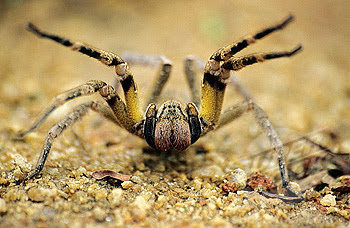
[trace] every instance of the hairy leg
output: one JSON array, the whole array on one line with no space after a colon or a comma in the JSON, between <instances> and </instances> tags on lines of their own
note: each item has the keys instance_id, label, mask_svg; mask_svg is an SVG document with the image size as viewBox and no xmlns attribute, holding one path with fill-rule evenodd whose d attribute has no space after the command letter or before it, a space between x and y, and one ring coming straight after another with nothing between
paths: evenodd
<instances>
[{"instance_id":1,"label":"hairy leg","mask_svg":"<svg viewBox=\"0 0 350 228\"><path fill-rule=\"evenodd\" d=\"M42 115L37 119L29 129L19 134L19 137L23 137L27 134L37 129L45 120L50 114L60 106L73 99L82 96L90 95L94 93L95 93L106 85L107 85L105 82L97 80L92 80L88 82L75 88L69 90L55 97L50 103L44 110Z\"/></svg>"},{"instance_id":2,"label":"hairy leg","mask_svg":"<svg viewBox=\"0 0 350 228\"><path fill-rule=\"evenodd\" d=\"M225 125L232 122L233 121L241 116L252 108L249 101L244 101L230 107L224 111L223 112L221 115L218 123L216 129L220 128Z\"/></svg>"},{"instance_id":3,"label":"hairy leg","mask_svg":"<svg viewBox=\"0 0 350 228\"><path fill-rule=\"evenodd\" d=\"M240 51L244 49L258 40L263 38L268 35L276 31L281 30L291 22L294 20L294 17L291 15L284 20L280 23L264 29L252 35L249 35L241 40L227 46L220 48L209 58L216 61L224 61L228 59Z\"/></svg>"},{"instance_id":4,"label":"hairy leg","mask_svg":"<svg viewBox=\"0 0 350 228\"><path fill-rule=\"evenodd\" d=\"M273 126L269 120L267 115L262 108L259 107L250 94L243 86L239 80L235 75L232 75L232 83L236 86L236 91L244 97L246 101L237 106L237 108L233 108L233 110L237 109L239 111L232 111L228 110L227 112L228 114L223 113L222 121L220 118L219 126L223 126L223 125L232 121L236 118L243 114L246 105L246 111L253 110L254 114L256 120L262 129L264 133L268 138L270 142L272 149L276 152L277 156L280 173L283 187L285 187L290 195L295 196L295 193L289 189L289 179L288 172L286 166L283 144ZM234 114L230 114L231 111ZM241 106L244 108L239 108Z\"/></svg>"},{"instance_id":5,"label":"hairy leg","mask_svg":"<svg viewBox=\"0 0 350 228\"><path fill-rule=\"evenodd\" d=\"M282 52L262 54L254 54L238 58L232 57L235 54L257 40L260 39L273 32L284 28L287 24L293 20L293 16L290 16L281 23L263 30L242 40L227 46L221 48L212 55L205 66L204 75L202 83L201 93L200 116L204 130L202 134L214 129L218 122L220 117L225 89L227 84L230 79L230 71L242 69L243 67L266 60L283 57L289 57L297 53L301 50L301 45L289 52Z\"/></svg>"},{"instance_id":6,"label":"hairy leg","mask_svg":"<svg viewBox=\"0 0 350 228\"><path fill-rule=\"evenodd\" d=\"M98 60L102 63L107 66L114 66L117 76L117 80L121 83L125 96L126 110L129 116L131 121L135 124L143 120L143 114L140 107L137 87L132 74L126 62L120 57L114 53L105 51L83 43L72 41L68 39L42 31L34 25L32 23L28 23L27 29L35 34L40 37L49 39L54 41L64 46L69 47L74 51L77 51L90 57Z\"/></svg>"},{"instance_id":7,"label":"hairy leg","mask_svg":"<svg viewBox=\"0 0 350 228\"><path fill-rule=\"evenodd\" d=\"M260 53L252 54L240 57L232 57L225 61L221 66L224 69L237 71L249 65L250 65L267 60L284 57L290 57L299 52L302 48L303 47L299 46L297 47L291 51L282 52L268 53Z\"/></svg>"},{"instance_id":8,"label":"hairy leg","mask_svg":"<svg viewBox=\"0 0 350 228\"><path fill-rule=\"evenodd\" d=\"M49 130L41 151L41 154L38 160L34 170L31 171L24 180L27 180L32 178L41 172L44 166L46 160L48 156L51 149L51 147L55 139L68 127L74 124L75 122L83 117L91 107L94 103L95 102L90 102L85 104L81 105L74 109L74 111L72 112L67 116L59 122L56 124Z\"/></svg>"},{"instance_id":9,"label":"hairy leg","mask_svg":"<svg viewBox=\"0 0 350 228\"><path fill-rule=\"evenodd\" d=\"M122 54L123 57L128 63L133 64L137 64L147 66L155 67L159 67L159 69L152 83L150 92L149 92L147 96L145 105L147 106L151 103L157 103L157 102L162 91L165 85L169 78L171 70L172 64L170 60L164 56L158 55L145 55L137 53L128 52Z\"/></svg>"},{"instance_id":10,"label":"hairy leg","mask_svg":"<svg viewBox=\"0 0 350 228\"><path fill-rule=\"evenodd\" d=\"M187 81L188 84L190 89L192 102L198 107L199 107L200 103L200 89L199 91L200 85L200 78L198 75L199 72L203 72L205 65L205 61L201 59L202 58L196 56L190 55L185 58L184 63L185 73Z\"/></svg>"}]
</instances>

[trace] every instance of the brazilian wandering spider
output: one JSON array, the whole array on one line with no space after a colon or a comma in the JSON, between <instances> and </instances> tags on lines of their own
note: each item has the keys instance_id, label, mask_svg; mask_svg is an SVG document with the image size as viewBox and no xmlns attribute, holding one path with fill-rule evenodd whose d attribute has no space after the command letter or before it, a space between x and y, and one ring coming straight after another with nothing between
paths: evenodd
<instances>
[{"instance_id":1,"label":"brazilian wandering spider","mask_svg":"<svg viewBox=\"0 0 350 228\"><path fill-rule=\"evenodd\" d=\"M234 58L235 54L262 38L274 32L282 29L293 20L293 16L289 16L284 21L215 51L206 63L192 56L188 56L185 60L185 72L191 92L193 103L188 103L184 109L179 102L173 100L167 101L157 109L156 103L163 88L169 76L171 68L171 62L163 56L153 57L160 68L147 103L149 104L144 115L140 105L137 88L133 75L124 59L136 63L147 62L148 56L127 54L123 59L116 54L41 31L31 23L28 24L28 30L41 37L50 39L74 50L96 59L106 65L115 67L116 77L123 89L125 101L120 98L114 87L100 80L93 80L74 88L55 97L42 116L27 130L19 134L21 138L39 127L43 122L54 110L68 101L79 97L99 93L105 102L101 101L90 101L78 106L68 115L50 129L48 133L35 169L30 172L24 180L31 179L42 171L53 142L62 133L65 128L70 126L80 119L91 109L101 114L129 132L144 139L152 147L161 151L167 151L171 149L184 150L210 131L229 123L246 112L252 110L257 121L270 141L271 146L278 156L278 162L283 186L288 190L289 182L287 170L285 165L283 145L265 113L256 103L231 72L239 70L249 65L280 57L291 57L302 49L300 45L290 51L267 53L258 53ZM237 90L245 99L239 103L222 112L222 107L226 85L232 78ZM200 94L196 82L197 68L203 68L204 72Z\"/></svg>"}]
</instances>

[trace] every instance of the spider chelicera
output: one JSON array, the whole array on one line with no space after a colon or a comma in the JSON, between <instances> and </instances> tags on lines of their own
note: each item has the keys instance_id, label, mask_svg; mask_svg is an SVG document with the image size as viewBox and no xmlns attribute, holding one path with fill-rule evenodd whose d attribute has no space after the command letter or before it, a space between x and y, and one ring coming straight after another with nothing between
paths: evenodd
<instances>
[{"instance_id":1,"label":"spider chelicera","mask_svg":"<svg viewBox=\"0 0 350 228\"><path fill-rule=\"evenodd\" d=\"M78 97L98 93L105 101L90 101L74 108L72 112L49 130L36 166L27 176L25 180L32 178L42 171L53 142L65 129L80 119L91 109L99 113L134 135L145 139L150 146L158 150L167 151L172 149L179 150L184 150L210 131L219 128L235 119L250 110L254 112L255 118L269 139L273 150L277 152L280 172L283 186L288 189L289 181L284 159L283 145L264 111L256 104L252 98L241 85L236 77L230 73L259 62L276 58L293 56L302 49L300 45L290 51L267 53L258 53L234 58L234 55L256 41L274 32L282 29L293 20L293 16L289 16L284 21L215 51L206 63L193 56L188 56L185 60L185 72L191 92L193 103L188 103L185 108L178 102L173 100L167 101L157 108L156 103L163 88L169 76L171 68L171 62L163 56L153 57L154 61L160 66L160 70L156 78L148 100L145 114L141 109L137 87L132 74L125 59L131 62L147 62L147 56L132 54L126 55L122 58L116 54L54 35L42 31L32 24L28 24L27 29L40 37L50 39L74 50L96 59L104 64L115 68L116 78L121 85L124 92L125 102L120 98L114 87L100 80L92 80L55 97L44 113L28 130L21 133L22 137L39 127L43 122L55 109L68 101ZM226 85L232 78L238 92L245 98L243 102L236 104L222 112L222 107ZM201 84L201 94L199 90L199 83L196 83L196 74L199 68L204 69L204 75Z\"/></svg>"}]
</instances>

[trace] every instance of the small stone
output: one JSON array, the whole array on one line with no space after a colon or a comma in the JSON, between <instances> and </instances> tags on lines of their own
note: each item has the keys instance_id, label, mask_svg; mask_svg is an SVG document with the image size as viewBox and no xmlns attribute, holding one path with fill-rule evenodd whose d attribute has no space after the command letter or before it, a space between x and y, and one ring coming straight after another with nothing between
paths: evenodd
<instances>
[{"instance_id":1,"label":"small stone","mask_svg":"<svg viewBox=\"0 0 350 228\"><path fill-rule=\"evenodd\" d=\"M123 192L123 190L119 188L115 189L114 188L108 196L108 198L107 198L111 205L111 207L115 207L120 205L121 203Z\"/></svg>"},{"instance_id":2,"label":"small stone","mask_svg":"<svg viewBox=\"0 0 350 228\"><path fill-rule=\"evenodd\" d=\"M141 184L143 182L139 176L132 176L130 180L138 184Z\"/></svg>"},{"instance_id":3,"label":"small stone","mask_svg":"<svg viewBox=\"0 0 350 228\"><path fill-rule=\"evenodd\" d=\"M191 176L195 178L195 177L204 178L211 178L209 179L213 182L220 180L223 180L224 174L224 173L220 167L216 165L212 165L210 166L204 167L193 172L192 172Z\"/></svg>"},{"instance_id":4,"label":"small stone","mask_svg":"<svg viewBox=\"0 0 350 228\"><path fill-rule=\"evenodd\" d=\"M20 168L22 172L27 172L31 171L31 164L27 162L27 161L22 155L18 154L17 153L14 157L14 161L15 165L16 165Z\"/></svg>"},{"instance_id":5,"label":"small stone","mask_svg":"<svg viewBox=\"0 0 350 228\"><path fill-rule=\"evenodd\" d=\"M108 194L107 190L102 188L103 189L99 189L95 191L95 199L98 200L102 200L107 198L107 194Z\"/></svg>"},{"instance_id":6,"label":"small stone","mask_svg":"<svg viewBox=\"0 0 350 228\"><path fill-rule=\"evenodd\" d=\"M337 197L330 194L325 195L320 201L320 204L323 206L334 206L336 205L336 201L335 198Z\"/></svg>"},{"instance_id":7,"label":"small stone","mask_svg":"<svg viewBox=\"0 0 350 228\"><path fill-rule=\"evenodd\" d=\"M123 189L128 189L132 187L133 186L133 182L129 181L126 181L121 184L121 185Z\"/></svg>"},{"instance_id":8,"label":"small stone","mask_svg":"<svg viewBox=\"0 0 350 228\"><path fill-rule=\"evenodd\" d=\"M93 216L95 220L99 222L103 222L105 219L107 215L105 211L99 207L95 207L92 212L93 212Z\"/></svg>"},{"instance_id":9,"label":"small stone","mask_svg":"<svg viewBox=\"0 0 350 228\"><path fill-rule=\"evenodd\" d=\"M155 208L158 209L160 209L164 204L167 200L167 197L163 195L160 195L157 200L155 204Z\"/></svg>"},{"instance_id":10,"label":"small stone","mask_svg":"<svg viewBox=\"0 0 350 228\"><path fill-rule=\"evenodd\" d=\"M19 167L17 166L13 172L13 176L15 179L16 180L23 180L25 177L24 173L23 173Z\"/></svg>"},{"instance_id":11,"label":"small stone","mask_svg":"<svg viewBox=\"0 0 350 228\"><path fill-rule=\"evenodd\" d=\"M141 219L141 220L145 218L147 214L147 209L148 211L151 207L151 204L141 195L140 195L135 198L135 199L130 205L131 208L134 215Z\"/></svg>"},{"instance_id":12,"label":"small stone","mask_svg":"<svg viewBox=\"0 0 350 228\"><path fill-rule=\"evenodd\" d=\"M235 183L235 187L237 190L245 188L247 180L247 178L246 174L242 169L238 168L234 170L227 173L225 177L227 181Z\"/></svg>"},{"instance_id":13,"label":"small stone","mask_svg":"<svg viewBox=\"0 0 350 228\"><path fill-rule=\"evenodd\" d=\"M87 172L86 168L82 167L79 167L77 171L77 176L80 176L87 173Z\"/></svg>"},{"instance_id":14,"label":"small stone","mask_svg":"<svg viewBox=\"0 0 350 228\"><path fill-rule=\"evenodd\" d=\"M159 164L154 170L154 171L159 172L164 172L165 170L165 166L163 164Z\"/></svg>"},{"instance_id":15,"label":"small stone","mask_svg":"<svg viewBox=\"0 0 350 228\"><path fill-rule=\"evenodd\" d=\"M273 181L269 178L262 174L258 172L254 172L256 173L251 174L248 179L247 181L247 185L254 190L270 191L276 187Z\"/></svg>"},{"instance_id":16,"label":"small stone","mask_svg":"<svg viewBox=\"0 0 350 228\"><path fill-rule=\"evenodd\" d=\"M50 194L50 190L39 187L33 187L28 190L28 195L29 199L35 202L41 202L45 200Z\"/></svg>"},{"instance_id":17,"label":"small stone","mask_svg":"<svg viewBox=\"0 0 350 228\"><path fill-rule=\"evenodd\" d=\"M298 195L299 193L300 195L301 190L299 184L295 182L290 181L289 184L289 189Z\"/></svg>"},{"instance_id":18,"label":"small stone","mask_svg":"<svg viewBox=\"0 0 350 228\"><path fill-rule=\"evenodd\" d=\"M7 211L7 207L6 203L4 199L0 198L0 215L3 214L5 214Z\"/></svg>"}]
</instances>

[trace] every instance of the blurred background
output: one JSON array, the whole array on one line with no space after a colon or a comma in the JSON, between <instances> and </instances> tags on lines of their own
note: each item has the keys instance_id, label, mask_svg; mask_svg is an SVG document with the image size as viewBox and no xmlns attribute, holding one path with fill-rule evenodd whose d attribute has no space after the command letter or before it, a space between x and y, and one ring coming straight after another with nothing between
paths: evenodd
<instances>
[{"instance_id":1,"label":"blurred background","mask_svg":"<svg viewBox=\"0 0 350 228\"><path fill-rule=\"evenodd\" d=\"M16 131L26 128L32 120L55 95L81 84L91 79L100 79L112 84L114 77L114 71L93 60L65 48L50 41L39 39L24 29L28 21L32 22L42 29L71 39L81 41L118 54L129 51L145 54L160 54L166 56L174 62L171 78L164 91L167 97L171 97L184 102L190 102L189 93L183 71L183 58L191 53L206 59L217 49L265 27L279 22L290 14L295 15L295 21L282 31L273 34L244 50L241 54L265 51L277 51L290 50L299 44L303 45L304 50L299 54L289 59L278 59L249 67L237 73L244 85L252 94L276 126L305 134L325 129L335 133L340 140L339 146L342 150L350 151L350 92L349 73L350 1L346 0L273 1L243 0L205 1L194 0L164 1L95 1L91 0L77 1L55 1L0 0L0 127ZM236 151L245 150L257 133L257 127L252 116L248 115L227 126L217 134L211 134L198 143L210 142L213 137L223 151L234 146ZM147 90L156 70L141 66L131 66L142 96ZM242 100L231 85L226 92L225 107ZM48 124L39 130L38 145L40 145L48 128ZM121 134L117 126L109 130L116 134ZM134 137L125 140L134 141ZM57 118L48 123L55 123ZM288 137L288 133L281 137Z\"/></svg>"}]
</instances>

